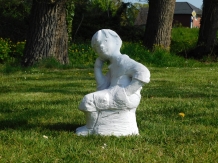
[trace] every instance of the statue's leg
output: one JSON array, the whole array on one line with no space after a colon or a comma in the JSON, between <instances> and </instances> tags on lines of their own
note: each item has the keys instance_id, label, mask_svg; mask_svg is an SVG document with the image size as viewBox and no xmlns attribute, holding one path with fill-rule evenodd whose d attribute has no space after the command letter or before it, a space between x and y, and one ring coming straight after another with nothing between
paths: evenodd
<instances>
[{"instance_id":1,"label":"statue's leg","mask_svg":"<svg viewBox=\"0 0 218 163\"><path fill-rule=\"evenodd\" d=\"M108 105L109 101L107 91L105 90L101 91L99 91L85 95L79 106L79 109L84 112L86 120L86 125L78 128L76 130L76 134L79 135L85 135L94 134L94 131L93 133L96 124L98 120L99 108L104 109L108 109Z\"/></svg>"},{"instance_id":2,"label":"statue's leg","mask_svg":"<svg viewBox=\"0 0 218 163\"><path fill-rule=\"evenodd\" d=\"M93 129L95 126L96 122L98 118L98 112L84 112L84 113L86 117L86 125L78 128L76 130L76 134L79 135L85 135L83 136L93 134Z\"/></svg>"},{"instance_id":3,"label":"statue's leg","mask_svg":"<svg viewBox=\"0 0 218 163\"><path fill-rule=\"evenodd\" d=\"M83 126L76 129L76 134L79 135L84 135L82 136L93 134L93 129L96 123L98 117L98 113L96 112L85 112L84 115L85 113L86 121L86 125Z\"/></svg>"},{"instance_id":4,"label":"statue's leg","mask_svg":"<svg viewBox=\"0 0 218 163\"><path fill-rule=\"evenodd\" d=\"M86 125L87 129L93 129L95 127L97 119L98 119L98 112L87 112L85 113L86 119Z\"/></svg>"}]
</instances>

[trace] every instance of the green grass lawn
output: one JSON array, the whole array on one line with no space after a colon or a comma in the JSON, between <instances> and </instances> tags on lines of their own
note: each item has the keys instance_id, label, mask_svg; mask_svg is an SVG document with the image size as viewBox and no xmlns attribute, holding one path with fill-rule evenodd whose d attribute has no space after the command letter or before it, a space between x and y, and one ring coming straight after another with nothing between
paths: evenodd
<instances>
[{"instance_id":1,"label":"green grass lawn","mask_svg":"<svg viewBox=\"0 0 218 163\"><path fill-rule=\"evenodd\" d=\"M218 162L218 71L218 66L208 67L177 68L179 67L148 67L151 72L151 82L143 87L142 93L142 99L137 111L137 121L141 136L117 137L90 136L86 137L76 136L75 131L77 127L85 124L85 119L82 112L78 111L78 106L83 96L88 93L95 91L95 83L93 69L69 69L65 70L51 69L41 69L37 68L9 73L0 73L0 163L11 162L31 162L29 163L42 162L50 163L57 162L91 162L95 163L110 162L122 163L130 162L134 163L143 162L151 163L156 162L166 162L173 163L178 162L213 163ZM184 117L179 116L179 113L185 113Z\"/></svg>"}]
</instances>

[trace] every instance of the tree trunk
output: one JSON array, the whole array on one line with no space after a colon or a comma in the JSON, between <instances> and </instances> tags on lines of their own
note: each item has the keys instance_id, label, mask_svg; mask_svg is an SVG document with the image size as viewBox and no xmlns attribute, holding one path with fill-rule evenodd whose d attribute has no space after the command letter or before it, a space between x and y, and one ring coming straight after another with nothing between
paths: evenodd
<instances>
[{"instance_id":1,"label":"tree trunk","mask_svg":"<svg viewBox=\"0 0 218 163\"><path fill-rule=\"evenodd\" d=\"M152 50L156 47L154 46L159 46L163 48L168 50L170 49L171 37L171 33L173 17L175 5L175 0L149 0L149 8L147 21L144 38L144 44L148 49Z\"/></svg>"},{"instance_id":2,"label":"tree trunk","mask_svg":"<svg viewBox=\"0 0 218 163\"><path fill-rule=\"evenodd\" d=\"M22 62L22 66L30 66L45 58L54 58L62 64L66 64L69 62L68 55L68 38L66 20L66 0L59 0L54 3L50 3L40 2L37 0L33 0L31 12L31 18L30 25L28 33L27 40L24 52L24 56Z\"/></svg>"},{"instance_id":3,"label":"tree trunk","mask_svg":"<svg viewBox=\"0 0 218 163\"><path fill-rule=\"evenodd\" d=\"M216 0L204 0L203 3L203 10L201 22L201 26L200 27L198 41L197 46L194 52L194 57L197 58L202 58L203 56L210 55L216 55L217 49L217 39L218 21L218 1Z\"/></svg>"}]
</instances>

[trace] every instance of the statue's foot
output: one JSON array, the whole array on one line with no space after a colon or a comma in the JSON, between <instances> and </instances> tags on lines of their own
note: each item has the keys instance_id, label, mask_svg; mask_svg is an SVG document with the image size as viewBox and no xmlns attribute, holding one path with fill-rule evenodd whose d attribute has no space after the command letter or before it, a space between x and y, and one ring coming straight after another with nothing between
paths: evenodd
<instances>
[{"instance_id":1,"label":"statue's foot","mask_svg":"<svg viewBox=\"0 0 218 163\"><path fill-rule=\"evenodd\" d=\"M80 136L84 136L93 134L93 130L91 129L89 129L85 126L81 126L83 127L78 127L76 130L76 134Z\"/></svg>"}]
</instances>

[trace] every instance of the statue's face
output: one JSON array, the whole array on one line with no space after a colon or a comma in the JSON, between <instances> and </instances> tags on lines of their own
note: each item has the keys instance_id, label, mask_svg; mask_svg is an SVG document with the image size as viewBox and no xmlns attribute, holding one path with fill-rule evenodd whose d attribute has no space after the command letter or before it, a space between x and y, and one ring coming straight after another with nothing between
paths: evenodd
<instances>
[{"instance_id":1,"label":"statue's face","mask_svg":"<svg viewBox=\"0 0 218 163\"><path fill-rule=\"evenodd\" d=\"M111 36L106 37L104 33L99 32L95 37L95 42L93 46L94 50L98 53L99 57L103 60L107 60L112 57L114 53L118 48L117 43L116 45L116 40Z\"/></svg>"}]
</instances>

